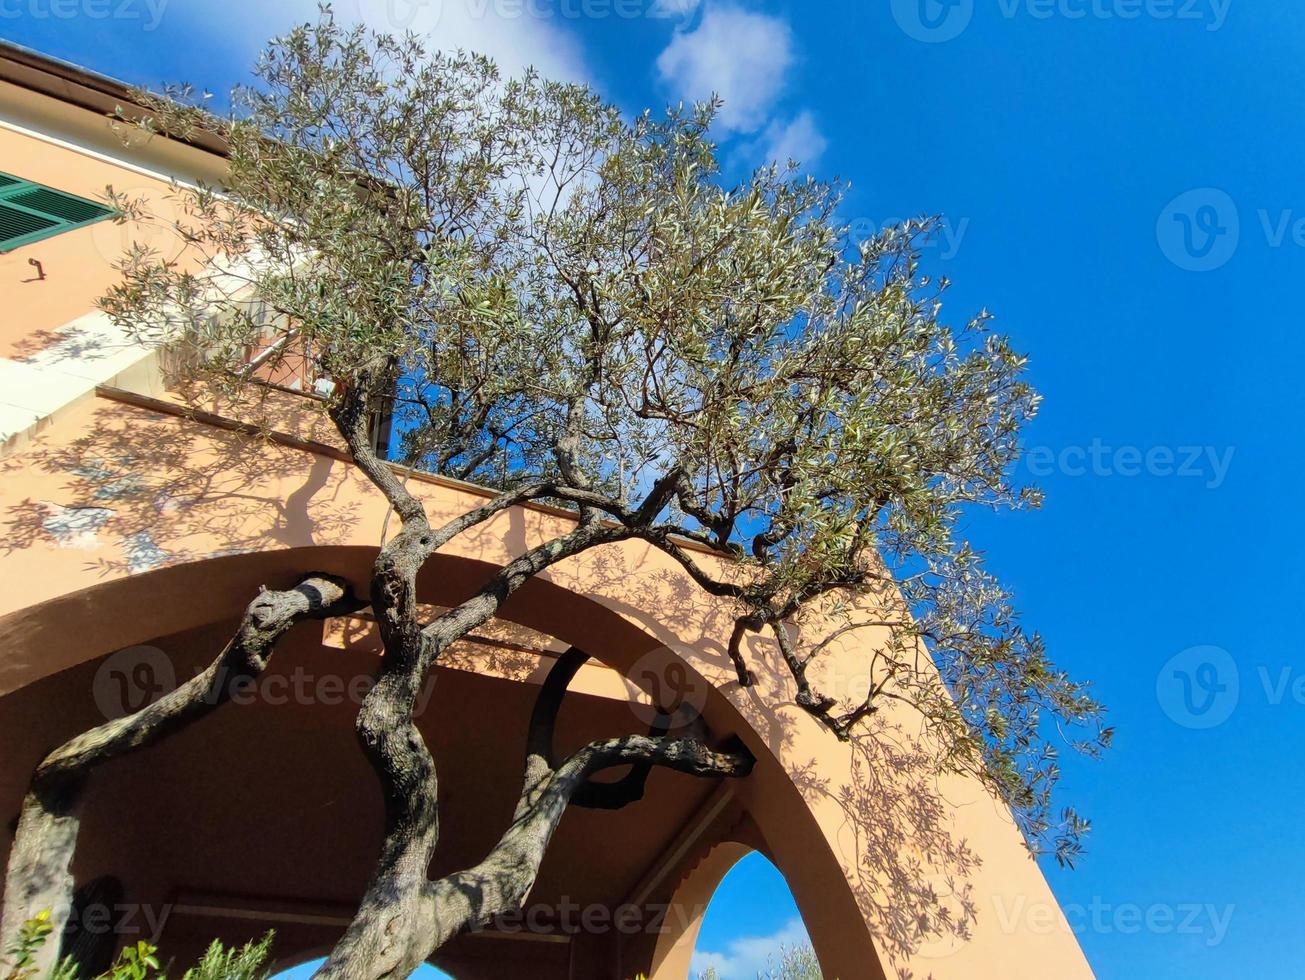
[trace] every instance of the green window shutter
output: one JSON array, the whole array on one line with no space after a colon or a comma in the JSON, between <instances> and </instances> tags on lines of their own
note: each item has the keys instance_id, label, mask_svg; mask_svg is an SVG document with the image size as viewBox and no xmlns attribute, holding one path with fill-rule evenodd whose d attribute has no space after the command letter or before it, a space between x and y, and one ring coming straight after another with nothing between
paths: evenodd
<instances>
[{"instance_id":1,"label":"green window shutter","mask_svg":"<svg viewBox=\"0 0 1305 980\"><path fill-rule=\"evenodd\" d=\"M114 214L113 210L95 202L4 173L0 173L0 254L103 219Z\"/></svg>"}]
</instances>

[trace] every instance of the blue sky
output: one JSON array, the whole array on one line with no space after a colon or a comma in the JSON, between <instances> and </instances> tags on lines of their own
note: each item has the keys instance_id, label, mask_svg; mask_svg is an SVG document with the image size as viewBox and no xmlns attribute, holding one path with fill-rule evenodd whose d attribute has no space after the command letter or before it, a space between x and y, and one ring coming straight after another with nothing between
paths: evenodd
<instances>
[{"instance_id":1,"label":"blue sky","mask_svg":"<svg viewBox=\"0 0 1305 980\"><path fill-rule=\"evenodd\" d=\"M589 80L629 110L719 90L728 99L720 134L730 166L742 169L777 153L805 157L817 174L852 180L844 215L864 229L907 215L944 214L948 225L930 260L953 280L949 306L958 320L986 305L1032 359L1032 378L1047 400L1029 435L1029 470L1048 493L1041 513L974 517L968 527L1063 667L1094 680L1118 730L1116 748L1099 764L1065 760L1064 796L1094 820L1088 855L1075 872L1046 871L1099 976L1158 979L1298 976L1305 940L1298 800L1305 798L1305 686L1301 642L1289 625L1302 590L1301 434L1302 383L1291 380L1305 307L1298 284L1305 264L1305 127L1305 5L1278 0L829 0L821 4L708 0L425 0L345 0L376 24L393 19L499 56L511 67L534 61L551 73ZM184 80L223 88L251 58L257 41L285 25L295 4L137 1L129 8L72 0L72 16L55 17L47 0L3 0L0 27L4 36L135 81ZM784 935L795 911L765 863L755 859L733 875L703 934L702 949L725 955L746 936Z\"/></svg>"}]
</instances>

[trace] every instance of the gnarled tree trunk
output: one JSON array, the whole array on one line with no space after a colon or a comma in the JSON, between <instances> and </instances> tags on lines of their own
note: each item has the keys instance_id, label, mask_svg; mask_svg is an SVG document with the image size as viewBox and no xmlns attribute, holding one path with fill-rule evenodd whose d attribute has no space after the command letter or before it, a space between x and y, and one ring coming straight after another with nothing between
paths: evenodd
<instances>
[{"instance_id":1,"label":"gnarled tree trunk","mask_svg":"<svg viewBox=\"0 0 1305 980\"><path fill-rule=\"evenodd\" d=\"M360 607L351 597L348 584L327 574L311 574L289 591L264 591L249 605L233 638L202 673L135 713L106 723L75 737L48 755L36 769L23 805L6 873L3 911L0 915L0 949L9 949L24 922L48 909L52 931L35 964L41 976L58 961L60 939L70 914L74 888L71 866L78 837L81 804L88 779L100 764L152 745L212 712L267 666L276 642L297 622L354 612Z\"/></svg>"},{"instance_id":2,"label":"gnarled tree trunk","mask_svg":"<svg viewBox=\"0 0 1305 980\"><path fill-rule=\"evenodd\" d=\"M538 697L527 743L523 787L510 825L486 858L473 867L430 882L425 870L433 853L436 823L432 814L427 824L388 832L382 858L357 915L325 965L315 976L320 980L376 980L407 977L444 944L463 932L487 925L499 916L520 909L534 884L552 837L570 803L612 809L640 798L650 767L661 766L702 777L742 777L750 773L754 759L744 750L716 752L695 739L655 735L633 735L589 743L556 765L551 754L556 716L569 681L588 657L574 648L557 661ZM598 771L631 764L631 774L613 783L592 783L589 778Z\"/></svg>"}]
</instances>

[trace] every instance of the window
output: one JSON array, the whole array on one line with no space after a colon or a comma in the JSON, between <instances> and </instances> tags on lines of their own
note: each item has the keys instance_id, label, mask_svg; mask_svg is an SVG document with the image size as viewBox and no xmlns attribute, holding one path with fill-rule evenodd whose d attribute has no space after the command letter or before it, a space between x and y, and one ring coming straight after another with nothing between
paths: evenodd
<instances>
[{"instance_id":1,"label":"window","mask_svg":"<svg viewBox=\"0 0 1305 980\"><path fill-rule=\"evenodd\" d=\"M100 204L4 173L0 173L0 254L103 219L114 214L113 210Z\"/></svg>"}]
</instances>

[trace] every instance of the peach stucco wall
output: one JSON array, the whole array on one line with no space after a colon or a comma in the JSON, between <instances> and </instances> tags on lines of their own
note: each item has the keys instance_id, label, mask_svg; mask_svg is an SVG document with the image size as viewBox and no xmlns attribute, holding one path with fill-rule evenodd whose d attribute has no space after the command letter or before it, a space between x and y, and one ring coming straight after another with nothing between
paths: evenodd
<instances>
[{"instance_id":1,"label":"peach stucco wall","mask_svg":"<svg viewBox=\"0 0 1305 980\"><path fill-rule=\"evenodd\" d=\"M740 733L761 762L738 792L792 888L830 977L1074 978L1092 975L1037 866L1026 856L1010 818L977 784L957 777L937 781L910 750L914 719L889 719L876 735L841 744L797 707L770 643L754 639L748 652L761 677L755 689L739 690L724 654L732 613L694 588L676 564L649 546L627 542L562 563L512 601L504 616L585 648L622 672L660 646L711 691L704 712L713 731ZM215 571L240 555L287 556L273 565L282 577L340 555L353 555L345 570L361 579L387 522L383 499L348 465L327 453L216 428L184 417L179 409L150 410L102 396L81 406L0 466L0 508L8 528L7 552L0 560L6 587L0 594L0 694L153 635L206 622L241 607L256 584ZM568 518L546 509L516 508L454 541L422 581L428 602L454 602L492 568L567 526ZM452 517L483 499L463 488L413 480L435 520ZM869 632L852 636L834 661L826 683L852 685L875 640ZM962 926L920 936L919 915L936 913L940 902ZM296 421L300 439L316 431L311 414ZM216 570L186 579L181 573L209 566Z\"/></svg>"},{"instance_id":2,"label":"peach stucco wall","mask_svg":"<svg viewBox=\"0 0 1305 980\"><path fill-rule=\"evenodd\" d=\"M108 186L126 195L141 208L139 220L121 221L108 218L0 254L0 458L17 448L69 408L91 395L97 384L126 384L146 390L159 387L158 355L96 308L96 302L119 277L114 265L132 244L149 248L155 256L198 267L197 256L183 248L173 227L180 214L169 181L213 180L220 172L215 158L196 149L117 127L107 118L0 82L0 170L102 203Z\"/></svg>"},{"instance_id":3,"label":"peach stucco wall","mask_svg":"<svg viewBox=\"0 0 1305 980\"><path fill-rule=\"evenodd\" d=\"M20 357L33 354L51 344L56 330L93 309L96 301L119 277L112 265L132 242L148 243L163 252L180 253L177 240L163 231L174 209L166 179L25 131L0 125L0 170L104 204L106 186L148 201L151 212L159 217L149 225L117 223L110 219L69 231L0 255L0 290L5 304L0 319L0 357ZM38 260L46 278L41 279L29 260Z\"/></svg>"}]
</instances>

